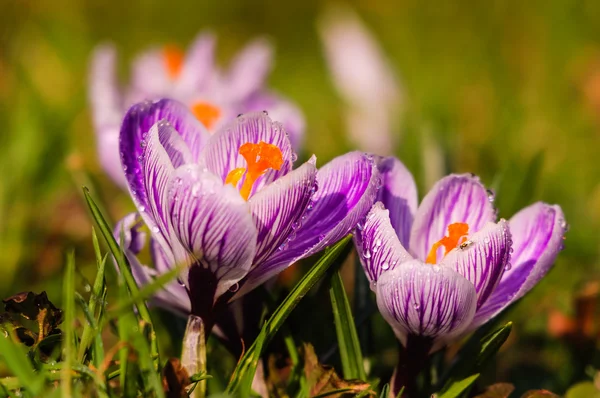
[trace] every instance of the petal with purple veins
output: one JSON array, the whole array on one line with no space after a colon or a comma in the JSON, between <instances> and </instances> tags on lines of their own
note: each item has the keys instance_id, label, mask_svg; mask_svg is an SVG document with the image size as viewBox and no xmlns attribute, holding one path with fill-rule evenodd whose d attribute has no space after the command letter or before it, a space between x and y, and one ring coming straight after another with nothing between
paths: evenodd
<instances>
[{"instance_id":1,"label":"petal with purple veins","mask_svg":"<svg viewBox=\"0 0 600 398\"><path fill-rule=\"evenodd\" d=\"M378 194L378 198L389 211L391 223L395 230L400 241L404 247L408 247L411 229L418 204L417 189L413 176L403 164L401 161L394 157L387 157L379 160L378 164L378 168L381 174L382 186Z\"/></svg>"},{"instance_id":2,"label":"petal with purple veins","mask_svg":"<svg viewBox=\"0 0 600 398\"><path fill-rule=\"evenodd\" d=\"M236 190L231 185L223 185L218 177L196 165L186 165L175 171L169 190L169 214L176 236L189 253L187 258L177 257L178 262L187 262L193 268L202 268L208 270L216 279L217 284L214 297L216 299L246 275L252 264L256 251L257 231L247 204Z\"/></svg>"},{"instance_id":3,"label":"petal with purple veins","mask_svg":"<svg viewBox=\"0 0 600 398\"><path fill-rule=\"evenodd\" d=\"M253 262L253 267L245 279L239 295L245 294L277 274L281 269L268 266L270 257L279 250L295 239L296 231L301 227L302 219L316 189L316 179L317 171L315 165L315 158L313 157L305 164L265 187L248 201L253 215L254 221L258 229L258 241L256 257Z\"/></svg>"},{"instance_id":4,"label":"petal with purple veins","mask_svg":"<svg viewBox=\"0 0 600 398\"><path fill-rule=\"evenodd\" d=\"M402 264L393 270L382 274L377 283L377 304L382 315L391 326L402 344L406 344L407 335L412 334L432 338L438 344L461 334L472 320L476 309L476 293L472 284L463 277L449 268L442 266L429 266L417 260L413 260Z\"/></svg>"},{"instance_id":5,"label":"petal with purple veins","mask_svg":"<svg viewBox=\"0 0 600 398\"><path fill-rule=\"evenodd\" d=\"M289 134L289 138L293 150L297 152L302 150L305 136L305 120L301 110L292 102L284 99L277 94L267 91L262 91L254 94L245 101L243 106L244 112L267 111L271 118L280 122Z\"/></svg>"},{"instance_id":6,"label":"petal with purple veins","mask_svg":"<svg viewBox=\"0 0 600 398\"><path fill-rule=\"evenodd\" d=\"M476 176L465 174L460 175L454 174L440 179L424 198L415 215L410 238L410 253L424 261L433 245L446 235L448 226L454 223L468 223L470 235L481 229L489 221L495 221L495 210L489 198L489 194Z\"/></svg>"},{"instance_id":7,"label":"petal with purple veins","mask_svg":"<svg viewBox=\"0 0 600 398\"><path fill-rule=\"evenodd\" d=\"M477 305L479 309L496 287L505 269L509 263L511 244L511 235L506 221L502 220L496 224L490 222L482 229L471 236L457 248L448 253L439 264L453 269L475 285L478 300Z\"/></svg>"},{"instance_id":8,"label":"petal with purple veins","mask_svg":"<svg viewBox=\"0 0 600 398\"><path fill-rule=\"evenodd\" d=\"M307 257L338 241L353 230L361 219L362 220L371 208L375 198L379 181L379 174L372 158L360 152L353 152L341 156L333 160L318 171L317 176L318 189L314 195L312 203L309 203L305 217L302 217L300 226L296 231L295 237L282 247L261 265L263 272L275 275L300 259Z\"/></svg>"},{"instance_id":9,"label":"petal with purple veins","mask_svg":"<svg viewBox=\"0 0 600 398\"><path fill-rule=\"evenodd\" d=\"M403 246L399 240L394 229L391 224L389 216L389 210L385 209L382 203L378 202L373 207L367 216L364 223L357 227L354 236L354 241L361 263L370 282L371 282L372 289L382 273L395 268L405 261L409 261L413 259Z\"/></svg>"},{"instance_id":10,"label":"petal with purple veins","mask_svg":"<svg viewBox=\"0 0 600 398\"><path fill-rule=\"evenodd\" d=\"M513 251L511 259L512 266L503 275L496 289L476 314L472 329L476 328L498 314L509 305L520 298L535 286L545 275L549 271L562 247L566 224L562 210L559 206L539 202L523 209L512 217L509 222L513 243Z\"/></svg>"},{"instance_id":11,"label":"petal with purple veins","mask_svg":"<svg viewBox=\"0 0 600 398\"><path fill-rule=\"evenodd\" d=\"M282 152L283 164L279 170L269 169L260 177L256 180L252 193L258 192L264 186L287 174L292 168L292 151L290 142L285 131L280 123L272 121L266 113L256 112L239 116L216 132L211 138L201 154L201 162L214 174L220 177L224 182L229 172L237 168L247 168L247 163L243 156L239 154L239 150L242 145L248 143L257 144L261 142L274 145Z\"/></svg>"}]
</instances>

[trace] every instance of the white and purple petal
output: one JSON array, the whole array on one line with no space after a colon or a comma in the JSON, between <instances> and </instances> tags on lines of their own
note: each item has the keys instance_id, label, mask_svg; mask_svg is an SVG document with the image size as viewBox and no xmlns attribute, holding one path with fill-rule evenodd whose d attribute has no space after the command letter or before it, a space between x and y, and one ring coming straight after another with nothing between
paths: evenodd
<instances>
[{"instance_id":1,"label":"white and purple petal","mask_svg":"<svg viewBox=\"0 0 600 398\"><path fill-rule=\"evenodd\" d=\"M462 333L471 322L476 309L476 293L472 284L462 276L447 267L426 265L418 260L413 260L402 264L393 270L382 274L377 283L377 304L382 315L391 326L402 344L406 344L407 335L416 335L430 338L434 340L434 345L449 340Z\"/></svg>"},{"instance_id":2,"label":"white and purple petal","mask_svg":"<svg viewBox=\"0 0 600 398\"><path fill-rule=\"evenodd\" d=\"M121 245L121 233L123 237L122 243L124 252L130 265L133 276L139 286L143 286L152 282L155 277L159 274L168 271L168 269L163 270L150 268L140 263L137 256L144 247L146 239L146 234L138 229L141 227L141 220L137 213L130 213L117 223L114 232L114 236ZM166 285L154 295L151 301L152 304L176 313L182 316L188 316L191 307L189 298L186 289L176 281L172 281ZM151 247L151 252L155 251Z\"/></svg>"},{"instance_id":3,"label":"white and purple petal","mask_svg":"<svg viewBox=\"0 0 600 398\"><path fill-rule=\"evenodd\" d=\"M413 259L398 239L396 232L390 223L389 210L384 208L382 202L377 202L366 217L364 224L359 224L354 234L354 242L363 268L373 288L382 273L395 268L400 264Z\"/></svg>"},{"instance_id":4,"label":"white and purple petal","mask_svg":"<svg viewBox=\"0 0 600 398\"><path fill-rule=\"evenodd\" d=\"M512 217L509 222L513 243L513 252L511 258L512 267L505 272L493 293L478 311L475 317L473 328L477 327L495 316L512 303L519 299L535 286L551 268L563 244L564 235L566 231L566 224L562 210L559 206L539 202L523 209Z\"/></svg>"},{"instance_id":5,"label":"white and purple petal","mask_svg":"<svg viewBox=\"0 0 600 398\"><path fill-rule=\"evenodd\" d=\"M466 174L454 174L440 179L424 198L415 215L410 238L410 252L417 258L425 260L433 244L437 242L446 235L448 226L454 223L467 223L471 234L481 229L489 221L495 221L495 210L489 198L489 194L481 183L478 177Z\"/></svg>"},{"instance_id":6,"label":"white and purple petal","mask_svg":"<svg viewBox=\"0 0 600 398\"><path fill-rule=\"evenodd\" d=\"M304 116L298 106L290 101L284 99L280 96L270 91L261 91L254 94L244 101L243 107L244 112L267 111L272 120L276 120L282 124L289 135L289 139L291 143L293 150L297 152L301 150L304 144L305 132L305 121Z\"/></svg>"},{"instance_id":7,"label":"white and purple petal","mask_svg":"<svg viewBox=\"0 0 600 398\"><path fill-rule=\"evenodd\" d=\"M246 275L251 267L256 251L257 231L247 204L236 189L229 185L223 185L219 178L197 165L185 165L175 171L169 189L169 214L176 236L189 253L188 258L177 258L181 262L186 261L192 268L199 267L208 270L216 280L214 298L216 299Z\"/></svg>"},{"instance_id":8,"label":"white and purple petal","mask_svg":"<svg viewBox=\"0 0 600 398\"><path fill-rule=\"evenodd\" d=\"M299 168L292 171L285 176L268 185L248 201L253 215L255 225L258 230L257 250L251 271L247 275L238 294L240 296L252 290L277 274L284 268L271 266L270 258L275 255L294 239L296 232L301 225L303 217L315 191L317 186L316 180L317 172L315 165L316 159L313 157Z\"/></svg>"},{"instance_id":9,"label":"white and purple petal","mask_svg":"<svg viewBox=\"0 0 600 398\"><path fill-rule=\"evenodd\" d=\"M378 194L378 198L389 211L391 223L400 241L404 247L409 247L410 232L418 205L417 188L413 176L403 164L401 161L394 157L381 158L378 162L378 168L381 175L381 179L382 185Z\"/></svg>"},{"instance_id":10,"label":"white and purple petal","mask_svg":"<svg viewBox=\"0 0 600 398\"><path fill-rule=\"evenodd\" d=\"M237 168L247 168L247 163L243 156L239 154L240 147L246 143L258 143L263 142L274 145L281 150L283 161L280 171L271 169L257 179L254 185L253 193L259 191L262 186L266 185L287 174L292 168L292 151L290 142L284 129L280 123L272 121L268 115L262 112L241 115L223 127L213 135L203 150L200 161L214 174L220 177L224 182L229 172Z\"/></svg>"},{"instance_id":11,"label":"white and purple petal","mask_svg":"<svg viewBox=\"0 0 600 398\"><path fill-rule=\"evenodd\" d=\"M365 216L371 208L376 196L379 176L376 166L371 157L359 152L353 152L341 156L333 160L318 171L317 176L318 189L314 195L312 203L309 203L305 216L301 218L301 223L295 231L295 237L284 245L279 247L277 251L261 265L261 272L273 275L277 274L298 260L307 257L336 242L352 231ZM248 280L243 283L256 286L255 281ZM260 277L255 272L252 279ZM244 292L249 290L243 285Z\"/></svg>"},{"instance_id":12,"label":"white and purple petal","mask_svg":"<svg viewBox=\"0 0 600 398\"><path fill-rule=\"evenodd\" d=\"M472 235L457 248L449 252L440 263L440 265L447 266L463 276L473 284L477 293L477 308L480 308L496 287L504 271L509 266L511 243L511 234L506 220L501 220L496 224L490 222L479 231Z\"/></svg>"},{"instance_id":13,"label":"white and purple petal","mask_svg":"<svg viewBox=\"0 0 600 398\"><path fill-rule=\"evenodd\" d=\"M181 72L176 81L177 91L181 93L186 92L195 92L202 91L214 76L212 76L216 73L214 56L216 40L215 36L211 33L207 32L203 32L196 38L188 50L182 67Z\"/></svg>"},{"instance_id":14,"label":"white and purple petal","mask_svg":"<svg viewBox=\"0 0 600 398\"><path fill-rule=\"evenodd\" d=\"M99 161L106 173L118 184L123 187L127 186L120 160L118 151L119 131L122 119L122 96L119 89L116 73L116 51L114 47L109 45L101 45L95 49L92 57L90 79L90 97L92 116L96 138Z\"/></svg>"},{"instance_id":15,"label":"white and purple petal","mask_svg":"<svg viewBox=\"0 0 600 398\"><path fill-rule=\"evenodd\" d=\"M281 178L266 186L248 201L258 233L258 239L257 252L254 261L254 271L260 272L260 264L274 252L279 247L287 241L293 239L290 235L301 226L301 218L305 213L308 205L317 189L317 178L316 159L314 155L310 160ZM265 280L272 276L267 275Z\"/></svg>"},{"instance_id":16,"label":"white and purple petal","mask_svg":"<svg viewBox=\"0 0 600 398\"><path fill-rule=\"evenodd\" d=\"M226 77L228 82L229 98L234 102L244 101L245 100L264 86L266 79L272 68L272 63L273 51L272 46L266 39L256 39L238 53L232 62Z\"/></svg>"}]
</instances>

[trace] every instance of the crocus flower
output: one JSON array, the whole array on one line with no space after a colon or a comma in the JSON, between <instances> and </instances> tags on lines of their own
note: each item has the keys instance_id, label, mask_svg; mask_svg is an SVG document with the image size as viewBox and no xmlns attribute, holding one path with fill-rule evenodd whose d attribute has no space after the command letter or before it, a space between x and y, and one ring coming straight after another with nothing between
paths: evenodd
<instances>
[{"instance_id":1,"label":"crocus flower","mask_svg":"<svg viewBox=\"0 0 600 398\"><path fill-rule=\"evenodd\" d=\"M402 104L401 88L393 69L376 40L371 33L352 10L338 6L324 14L319 27L319 31L323 42L325 58L334 84L345 103L344 117L350 140L360 149L369 152L384 155L393 153L398 135L396 130L398 118Z\"/></svg>"},{"instance_id":2,"label":"crocus flower","mask_svg":"<svg viewBox=\"0 0 600 398\"><path fill-rule=\"evenodd\" d=\"M539 202L521 210L510 219L497 221L492 192L486 190L476 175L450 175L437 182L417 208L416 187L409 173L396 158L388 158L381 161L383 186L380 202L374 205L356 237L356 243L365 272L376 293L379 310L404 346L411 337L417 336L435 349L455 338L482 325L525 294L548 272L562 247L566 224L560 207Z\"/></svg>"},{"instance_id":3,"label":"crocus flower","mask_svg":"<svg viewBox=\"0 0 600 398\"><path fill-rule=\"evenodd\" d=\"M130 106L144 100L156 100L162 98L173 98L187 105L196 118L201 121L209 132L214 132L238 114L253 111L266 110L284 125L294 148L298 149L301 145L304 129L304 118L297 107L266 88L265 81L271 69L272 47L264 40L260 39L251 43L236 56L228 69L222 70L215 65L214 57L215 39L211 34L205 33L198 36L186 54L174 46L153 49L139 56L133 63L130 84L124 87L118 84L116 73L116 51L112 45L103 45L97 48L93 56L90 77L90 95L94 128L96 133L99 159L103 168L116 183L126 187L126 181L120 165L118 137L123 116Z\"/></svg>"},{"instance_id":4,"label":"crocus flower","mask_svg":"<svg viewBox=\"0 0 600 398\"><path fill-rule=\"evenodd\" d=\"M151 232L153 258L158 259L155 271L135 263L138 281L151 280L153 274L180 264L188 265L179 279L183 286L172 285L158 298L162 305L179 312L186 311L203 319L210 328L221 305L246 293L280 272L291 264L318 251L349 233L371 208L379 185L379 173L372 157L355 151L339 157L317 170L315 156L295 169L291 169L295 158L289 138L281 124L272 121L265 112L242 114L211 136L184 104L171 100L135 104L126 114L120 135L120 155L130 192L139 214Z\"/></svg>"}]
</instances>

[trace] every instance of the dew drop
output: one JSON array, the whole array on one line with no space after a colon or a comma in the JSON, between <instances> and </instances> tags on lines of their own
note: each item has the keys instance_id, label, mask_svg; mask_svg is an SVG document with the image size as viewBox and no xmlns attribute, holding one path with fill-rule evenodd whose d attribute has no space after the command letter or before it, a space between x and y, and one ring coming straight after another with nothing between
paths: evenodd
<instances>
[{"instance_id":1,"label":"dew drop","mask_svg":"<svg viewBox=\"0 0 600 398\"><path fill-rule=\"evenodd\" d=\"M486 192L488 197L488 201L491 203L493 203L495 199L495 192L493 190L489 189L487 189Z\"/></svg>"},{"instance_id":2,"label":"dew drop","mask_svg":"<svg viewBox=\"0 0 600 398\"><path fill-rule=\"evenodd\" d=\"M389 263L385 262L384 262L381 267L384 270L388 270L390 267Z\"/></svg>"},{"instance_id":3,"label":"dew drop","mask_svg":"<svg viewBox=\"0 0 600 398\"><path fill-rule=\"evenodd\" d=\"M368 250L363 253L363 257L367 259L371 258L371 254Z\"/></svg>"},{"instance_id":4,"label":"dew drop","mask_svg":"<svg viewBox=\"0 0 600 398\"><path fill-rule=\"evenodd\" d=\"M238 291L239 289L239 283L236 283L230 287L229 290L230 292L234 293Z\"/></svg>"},{"instance_id":5,"label":"dew drop","mask_svg":"<svg viewBox=\"0 0 600 398\"><path fill-rule=\"evenodd\" d=\"M296 162L298 158L298 155L296 153L292 152L291 156L291 160L292 162Z\"/></svg>"},{"instance_id":6,"label":"dew drop","mask_svg":"<svg viewBox=\"0 0 600 398\"><path fill-rule=\"evenodd\" d=\"M511 263L509 262L507 262L504 268L505 271L510 271L512 267Z\"/></svg>"}]
</instances>

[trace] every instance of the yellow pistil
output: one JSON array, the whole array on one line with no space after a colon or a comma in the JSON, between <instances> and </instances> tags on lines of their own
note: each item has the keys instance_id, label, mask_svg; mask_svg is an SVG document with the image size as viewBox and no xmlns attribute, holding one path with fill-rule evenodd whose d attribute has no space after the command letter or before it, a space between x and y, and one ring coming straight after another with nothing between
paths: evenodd
<instances>
[{"instance_id":1,"label":"yellow pistil","mask_svg":"<svg viewBox=\"0 0 600 398\"><path fill-rule=\"evenodd\" d=\"M172 80L175 80L180 75L183 65L184 58L185 54L180 48L174 45L165 45L162 50L164 63L167 73Z\"/></svg>"},{"instance_id":2,"label":"yellow pistil","mask_svg":"<svg viewBox=\"0 0 600 398\"><path fill-rule=\"evenodd\" d=\"M433 245L426 259L426 263L433 264L437 264L437 251L440 246L443 246L445 250L444 256L449 252L458 246L461 240L462 239L467 237L469 228L468 224L464 223L453 223L448 226L448 236L445 236Z\"/></svg>"},{"instance_id":3,"label":"yellow pistil","mask_svg":"<svg viewBox=\"0 0 600 398\"><path fill-rule=\"evenodd\" d=\"M217 107L209 103L205 102L194 102L190 108L195 117L209 130L215 125L216 121L220 118L221 114L221 110Z\"/></svg>"},{"instance_id":4,"label":"yellow pistil","mask_svg":"<svg viewBox=\"0 0 600 398\"><path fill-rule=\"evenodd\" d=\"M236 188L242 176L245 174L245 179L240 189L240 193L245 200L248 200L254 184L258 178L270 169L279 170L283 164L283 156L281 150L276 146L262 141L257 144L248 142L239 147L239 154L243 156L247 164L247 168L237 168L230 171L226 177L225 184L231 184Z\"/></svg>"}]
</instances>

